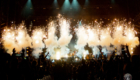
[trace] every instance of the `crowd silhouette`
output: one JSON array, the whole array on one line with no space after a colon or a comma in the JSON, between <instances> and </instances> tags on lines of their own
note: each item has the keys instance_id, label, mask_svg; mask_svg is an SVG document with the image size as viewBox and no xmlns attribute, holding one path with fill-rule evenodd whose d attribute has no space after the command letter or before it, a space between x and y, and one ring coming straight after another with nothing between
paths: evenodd
<instances>
[{"instance_id":1,"label":"crowd silhouette","mask_svg":"<svg viewBox=\"0 0 140 80\"><path fill-rule=\"evenodd\" d=\"M17 57L15 49L13 49L13 53L11 57L8 53L7 55L6 51L2 48L0 50L1 55L0 66L1 80L43 80L124 80L124 75L127 73L131 74L133 80L138 80L140 72L139 57L140 56L131 56L128 49L128 46L126 46L126 50L125 52L123 47L122 50L122 55L113 55L115 53L113 53L109 60L105 59L93 59L85 60L83 59L79 62L69 62L58 60L54 62L48 59L46 59L46 56L42 55L40 55L39 59L35 59L34 57L24 57L25 50L23 49L21 54L23 55Z\"/></svg>"}]
</instances>

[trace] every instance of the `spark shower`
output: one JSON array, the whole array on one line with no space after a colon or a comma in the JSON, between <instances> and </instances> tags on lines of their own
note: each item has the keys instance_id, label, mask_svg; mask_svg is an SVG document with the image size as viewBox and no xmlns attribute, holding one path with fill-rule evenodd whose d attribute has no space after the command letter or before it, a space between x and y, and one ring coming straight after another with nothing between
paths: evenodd
<instances>
[{"instance_id":1,"label":"spark shower","mask_svg":"<svg viewBox=\"0 0 140 80\"><path fill-rule=\"evenodd\" d=\"M20 52L23 48L29 47L34 49L33 50L32 55L36 57L37 58L39 57L39 53L41 53L43 48L47 48L46 51L46 55L49 51L49 58L54 59L59 59L62 57L68 57L69 52L70 54L70 50L68 47L68 43L69 45L73 36L70 32L70 28L71 28L70 24L70 20L64 18L63 16L59 15L58 14L57 20L50 21L50 22L48 25L48 29L49 30L45 31L45 27L35 28L37 29L32 30L32 34L30 35L29 36L28 31L23 23L18 26L18 28L15 28L13 25L12 27L8 29L6 27L3 31L2 36L2 43L4 47L10 55L12 55L12 51L14 47L16 50L16 52ZM134 25L130 24L132 23L125 20L120 21L116 19L106 26L102 26L102 23L96 21L95 20L93 24L79 24L79 22L78 21L77 25L76 29L75 27L73 32L75 32L77 37L76 43L74 47L77 51L75 54L75 56L77 56L81 58L86 56L89 52L83 48L88 44L90 48L92 48L93 55L99 55L100 53L98 46L100 46L99 45L103 47L102 50L103 54L106 55L110 52L115 50L115 47L117 48L117 54L120 55L121 51L121 45L127 45L129 46L129 50L131 53L132 55L133 51L133 47L134 49L138 44L139 46L139 39L136 35L137 33L138 32L134 30ZM59 31L60 33L60 37L58 38L57 34L55 33ZM54 50L59 47L61 49L57 51ZM57 30L57 26L59 26L59 30ZM110 45L113 45L114 47L110 47Z\"/></svg>"}]
</instances>

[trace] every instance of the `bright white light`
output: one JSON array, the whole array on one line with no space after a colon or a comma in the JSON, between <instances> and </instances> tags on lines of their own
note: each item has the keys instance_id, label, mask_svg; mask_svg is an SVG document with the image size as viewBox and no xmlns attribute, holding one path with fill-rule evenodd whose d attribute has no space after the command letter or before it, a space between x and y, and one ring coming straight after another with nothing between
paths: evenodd
<instances>
[{"instance_id":1,"label":"bright white light","mask_svg":"<svg viewBox=\"0 0 140 80\"><path fill-rule=\"evenodd\" d=\"M10 38L12 36L9 34L8 33L7 38Z\"/></svg>"},{"instance_id":2,"label":"bright white light","mask_svg":"<svg viewBox=\"0 0 140 80\"><path fill-rule=\"evenodd\" d=\"M23 38L21 37L23 36L19 36L15 38L20 39Z\"/></svg>"},{"instance_id":3,"label":"bright white light","mask_svg":"<svg viewBox=\"0 0 140 80\"><path fill-rule=\"evenodd\" d=\"M133 39L132 36L131 32L128 36L130 38L128 39Z\"/></svg>"},{"instance_id":4,"label":"bright white light","mask_svg":"<svg viewBox=\"0 0 140 80\"><path fill-rule=\"evenodd\" d=\"M85 51L83 55L84 57L85 60L86 55Z\"/></svg>"},{"instance_id":5,"label":"bright white light","mask_svg":"<svg viewBox=\"0 0 140 80\"><path fill-rule=\"evenodd\" d=\"M18 42L21 43L21 41Z\"/></svg>"},{"instance_id":6,"label":"bright white light","mask_svg":"<svg viewBox=\"0 0 140 80\"><path fill-rule=\"evenodd\" d=\"M68 58L68 57L67 53L65 57Z\"/></svg>"},{"instance_id":7,"label":"bright white light","mask_svg":"<svg viewBox=\"0 0 140 80\"><path fill-rule=\"evenodd\" d=\"M36 41L37 45L39 42L37 39Z\"/></svg>"},{"instance_id":8,"label":"bright white light","mask_svg":"<svg viewBox=\"0 0 140 80\"><path fill-rule=\"evenodd\" d=\"M41 32L37 32L37 35L41 34L39 33Z\"/></svg>"},{"instance_id":9,"label":"bright white light","mask_svg":"<svg viewBox=\"0 0 140 80\"><path fill-rule=\"evenodd\" d=\"M19 35L22 36L24 34L21 32L19 32Z\"/></svg>"},{"instance_id":10,"label":"bright white light","mask_svg":"<svg viewBox=\"0 0 140 80\"><path fill-rule=\"evenodd\" d=\"M56 55L56 59L59 60L60 58L60 52L57 52Z\"/></svg>"},{"instance_id":11,"label":"bright white light","mask_svg":"<svg viewBox=\"0 0 140 80\"><path fill-rule=\"evenodd\" d=\"M47 38L44 34L43 38Z\"/></svg>"},{"instance_id":12,"label":"bright white light","mask_svg":"<svg viewBox=\"0 0 140 80\"><path fill-rule=\"evenodd\" d=\"M103 38L104 40L106 36L103 36Z\"/></svg>"},{"instance_id":13,"label":"bright white light","mask_svg":"<svg viewBox=\"0 0 140 80\"><path fill-rule=\"evenodd\" d=\"M121 30L122 29L121 26L116 28L118 29L116 30Z\"/></svg>"},{"instance_id":14,"label":"bright white light","mask_svg":"<svg viewBox=\"0 0 140 80\"><path fill-rule=\"evenodd\" d=\"M108 29L109 31L109 28Z\"/></svg>"},{"instance_id":15,"label":"bright white light","mask_svg":"<svg viewBox=\"0 0 140 80\"><path fill-rule=\"evenodd\" d=\"M35 37L34 35L34 39L37 39L36 35Z\"/></svg>"}]
</instances>

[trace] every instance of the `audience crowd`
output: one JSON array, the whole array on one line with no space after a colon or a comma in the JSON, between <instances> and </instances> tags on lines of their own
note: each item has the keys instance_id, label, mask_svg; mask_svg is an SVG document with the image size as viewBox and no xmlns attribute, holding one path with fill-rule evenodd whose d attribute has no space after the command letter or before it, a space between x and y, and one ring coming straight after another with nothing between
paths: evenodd
<instances>
[{"instance_id":1,"label":"audience crowd","mask_svg":"<svg viewBox=\"0 0 140 80\"><path fill-rule=\"evenodd\" d=\"M0 54L1 52L0 69L0 80L124 80L124 75L127 73L131 74L133 80L139 80L140 69L139 56L130 56L128 50L126 50L127 52L127 54L123 54L125 52L123 52L122 51L122 55L118 56L112 55L109 60L105 59L87 59L89 60L84 59L77 61L74 60L70 62L59 60L54 60L54 62L51 60L45 58L46 56L44 57L40 56L39 59L35 59L34 57L22 57L24 56L17 57L14 55L15 51L13 48L13 54L12 56L6 53L7 52L3 49L1 49ZM21 51L24 52L24 51L25 50Z\"/></svg>"}]
</instances>

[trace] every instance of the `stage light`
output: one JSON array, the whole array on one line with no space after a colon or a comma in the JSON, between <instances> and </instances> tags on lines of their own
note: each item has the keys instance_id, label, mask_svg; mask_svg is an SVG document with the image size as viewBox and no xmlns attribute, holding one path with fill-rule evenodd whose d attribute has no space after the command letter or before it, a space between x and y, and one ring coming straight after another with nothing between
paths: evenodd
<instances>
[{"instance_id":1,"label":"stage light","mask_svg":"<svg viewBox=\"0 0 140 80\"><path fill-rule=\"evenodd\" d=\"M85 6L88 6L89 5L89 1L87 0L85 0Z\"/></svg>"},{"instance_id":2,"label":"stage light","mask_svg":"<svg viewBox=\"0 0 140 80\"><path fill-rule=\"evenodd\" d=\"M70 7L71 7L70 4L69 0L65 0L62 7L62 12L65 13L68 11L69 11Z\"/></svg>"},{"instance_id":3,"label":"stage light","mask_svg":"<svg viewBox=\"0 0 140 80\"><path fill-rule=\"evenodd\" d=\"M53 5L54 7L58 7L58 3L57 0L54 0Z\"/></svg>"},{"instance_id":4,"label":"stage light","mask_svg":"<svg viewBox=\"0 0 140 80\"><path fill-rule=\"evenodd\" d=\"M111 0L111 3L114 4L115 2L115 0Z\"/></svg>"},{"instance_id":5,"label":"stage light","mask_svg":"<svg viewBox=\"0 0 140 80\"><path fill-rule=\"evenodd\" d=\"M33 8L31 0L28 0L23 9L22 12L23 17L25 17L25 18L32 14L33 12Z\"/></svg>"},{"instance_id":6,"label":"stage light","mask_svg":"<svg viewBox=\"0 0 140 80\"><path fill-rule=\"evenodd\" d=\"M72 8L77 11L80 9L80 6L77 0L73 0L72 3Z\"/></svg>"}]
</instances>

